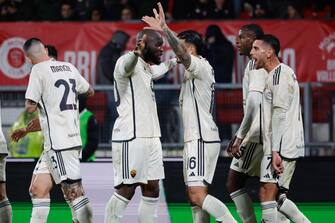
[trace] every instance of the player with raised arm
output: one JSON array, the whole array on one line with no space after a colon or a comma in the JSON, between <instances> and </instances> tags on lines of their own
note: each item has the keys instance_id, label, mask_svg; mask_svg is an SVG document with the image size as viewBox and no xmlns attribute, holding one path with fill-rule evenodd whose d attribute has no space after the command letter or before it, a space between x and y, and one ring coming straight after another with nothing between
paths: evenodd
<instances>
[{"instance_id":1,"label":"player with raised arm","mask_svg":"<svg viewBox=\"0 0 335 223\"><path fill-rule=\"evenodd\" d=\"M142 20L148 24L151 28L163 31L166 35L169 43L181 64L183 64L186 70L184 76L179 100L182 113L184 128L184 178L187 189L188 198L192 206L193 222L209 222L209 218L208 213L215 217L216 221L221 222L236 222L225 205L219 200L208 193L208 184L211 184L220 150L220 141L217 127L213 119L212 115L214 99L214 85L215 83L213 69L206 59L201 56L203 52L203 43L200 34L191 30L182 32L177 35L167 26L162 5L158 3L159 12L154 8L155 17L144 16Z\"/></svg>"},{"instance_id":2,"label":"player with raised arm","mask_svg":"<svg viewBox=\"0 0 335 223\"><path fill-rule=\"evenodd\" d=\"M261 182L268 182L261 185L260 198L262 202L262 222L276 222L277 212L277 198L278 204L278 210L286 215L292 221L296 223L309 223L310 221L304 216L293 202L286 197L295 168L297 158L304 156L304 142L303 125L301 113L299 84L298 84L295 73L290 67L280 62L278 58L278 54L280 50L280 42L274 35L263 35L255 40L251 51L251 55L254 60L257 69L264 68L268 73L268 77L263 95L263 127L264 125L263 137L264 157L262 162L261 175Z\"/></svg>"},{"instance_id":3,"label":"player with raised arm","mask_svg":"<svg viewBox=\"0 0 335 223\"><path fill-rule=\"evenodd\" d=\"M32 38L26 41L23 48L27 57L33 64L26 93L26 111L33 112L38 109L40 118L39 122L40 126L36 123L32 124L31 128L41 128L44 136L44 151L42 155L44 160L45 167L51 175L54 182L60 185L64 195L69 201L79 223L84 222L92 222L92 211L88 200L85 196L81 181L79 157L81 150L81 145L78 108L77 98L77 94L82 94L93 95L94 92L87 81L83 78L75 67L71 64L50 59L42 42L36 38ZM46 222L49 210L50 203L50 199L41 199L32 196L33 209L30 222ZM50 184L45 184L45 191L49 192L50 188L47 188ZM49 183L51 179L46 179Z\"/></svg>"},{"instance_id":4,"label":"player with raised arm","mask_svg":"<svg viewBox=\"0 0 335 223\"><path fill-rule=\"evenodd\" d=\"M151 30L143 30L137 34L137 45L136 49L120 57L116 63L114 74L114 93L116 97L116 103L119 116L116 120L113 128L112 139L112 152L114 175L114 184L115 190L113 195L107 203L105 211L105 223L117 223L121 222L124 210L133 196L137 186L141 186L142 198L139 206L138 215L138 220L142 223L153 223L155 218L155 211L159 198L159 180L164 179L164 173L162 153L162 149L160 139L161 135L153 86L153 80L161 76L159 73L163 70L167 71L171 64L170 61L160 66L154 66L161 63L160 58L163 53L163 41L161 36L158 32Z\"/></svg>"}]
</instances>

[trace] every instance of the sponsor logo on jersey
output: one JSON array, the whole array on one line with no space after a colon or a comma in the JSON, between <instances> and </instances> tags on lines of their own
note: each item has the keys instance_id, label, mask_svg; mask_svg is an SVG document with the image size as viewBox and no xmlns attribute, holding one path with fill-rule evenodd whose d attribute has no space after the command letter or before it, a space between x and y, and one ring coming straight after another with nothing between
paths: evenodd
<instances>
[{"instance_id":1,"label":"sponsor logo on jersey","mask_svg":"<svg viewBox=\"0 0 335 223\"><path fill-rule=\"evenodd\" d=\"M26 40L22 38L18 37L11 37L13 38L6 39L2 44L0 47L0 58L2 58L0 61L0 71L6 76L12 79L21 79L28 75L30 71L31 67L31 64L26 60L23 49L22 50L23 45Z\"/></svg>"}]
</instances>

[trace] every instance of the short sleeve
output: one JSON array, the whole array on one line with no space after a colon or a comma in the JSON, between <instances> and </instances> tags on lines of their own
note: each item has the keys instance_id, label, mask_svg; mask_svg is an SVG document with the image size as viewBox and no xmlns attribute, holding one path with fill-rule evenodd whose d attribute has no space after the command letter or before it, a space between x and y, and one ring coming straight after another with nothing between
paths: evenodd
<instances>
[{"instance_id":1,"label":"short sleeve","mask_svg":"<svg viewBox=\"0 0 335 223\"><path fill-rule=\"evenodd\" d=\"M33 101L37 103L40 101L42 94L42 81L40 76L36 68L37 67L33 67L30 74L28 86L26 91L25 98Z\"/></svg>"}]
</instances>

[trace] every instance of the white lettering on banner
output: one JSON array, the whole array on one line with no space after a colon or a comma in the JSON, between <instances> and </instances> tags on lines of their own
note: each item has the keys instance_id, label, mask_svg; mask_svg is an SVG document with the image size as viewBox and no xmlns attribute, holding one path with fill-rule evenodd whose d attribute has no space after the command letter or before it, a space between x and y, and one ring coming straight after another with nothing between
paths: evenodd
<instances>
[{"instance_id":1,"label":"white lettering on banner","mask_svg":"<svg viewBox=\"0 0 335 223\"><path fill-rule=\"evenodd\" d=\"M86 79L92 84L95 84L96 78L95 79L96 71L95 73L96 61L96 51L65 51L64 54L64 61L68 62L73 64L84 77Z\"/></svg>"},{"instance_id":2,"label":"white lettering on banner","mask_svg":"<svg viewBox=\"0 0 335 223\"><path fill-rule=\"evenodd\" d=\"M327 70L335 70L335 59L330 59L328 60L327 61Z\"/></svg>"}]
</instances>

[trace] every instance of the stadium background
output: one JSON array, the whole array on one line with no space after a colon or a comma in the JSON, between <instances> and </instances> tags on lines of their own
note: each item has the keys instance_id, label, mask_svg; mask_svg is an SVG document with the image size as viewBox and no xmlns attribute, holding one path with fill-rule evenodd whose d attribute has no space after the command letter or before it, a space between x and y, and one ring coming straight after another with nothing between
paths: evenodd
<instances>
[{"instance_id":1,"label":"stadium background","mask_svg":"<svg viewBox=\"0 0 335 223\"><path fill-rule=\"evenodd\" d=\"M313 222L335 222L335 182L334 165L335 145L334 141L335 45L335 25L332 1L297 1L294 5L300 13L300 18L289 19L286 9L292 1L238 1L227 1L225 8L231 11L228 17L217 18L195 13L199 3L210 1L163 1L164 5L171 17L171 28L177 32L187 29L193 29L204 35L208 26L214 24L219 26L229 41L234 44L236 35L240 26L251 22L259 24L264 28L265 32L277 35L281 41L281 59L296 71L300 83L307 157L300 160L292 183L290 196ZM102 21L85 21L94 19L89 16L95 7L92 3L100 1L71 1L74 13L70 19L61 18L63 3L56 1L0 1L0 84L2 115L2 128L7 137L10 128L24 108L24 94L29 75L30 67L23 55L22 46L25 39L35 36L58 49L59 59L71 62L78 67L83 76L93 84L97 93L88 103L89 109L93 111L100 127L99 147L96 153L97 159L96 163L83 163L83 179L88 191L89 198L93 200L96 222L101 222L105 200L113 193L112 182L110 131L114 117L111 110L113 94L111 84L102 82L98 69L100 52L111 40L116 31L123 31L130 35L125 51L133 49L135 34L145 26L138 19L144 13L149 13L155 1L139 1L136 5L131 1L111 1L120 5L127 2L133 12L133 18L126 20L121 15L110 18L107 8L100 9ZM178 93L180 86L182 67L177 67L155 86L155 90L162 133L166 178L162 183L163 192L158 215L160 222L191 222L191 212L186 200L181 169L182 135L181 119L178 104ZM222 152L216 172L214 183L211 188L216 195L227 203L236 217L236 212L225 188L225 181L230 161L225 150L228 140L238 127L243 115L242 104L241 81L247 58L235 54L230 81L217 83L216 90L216 118L222 132ZM9 157L7 168L7 180L8 193L14 209L14 222L28 222L31 209L28 189L35 159ZM54 189L52 196L52 206L48 222L70 222L70 213L58 189ZM136 198L127 210L125 222L134 222L137 205ZM248 188L253 198L257 201L258 180L252 179ZM164 44L165 51L164 59L173 58L173 53L165 39ZM3 15L6 7L17 8L15 15ZM86 11L78 6L83 2L91 2ZM39 6L36 13L30 13L28 3L33 7ZM256 12L260 8L267 12L259 18ZM46 10L52 8L56 12L40 14L42 9ZM253 9L250 17L246 3L250 4ZM256 209L259 217L261 208L256 203ZM205 12L208 8L200 6L200 12ZM184 13L180 13L180 6L183 2ZM118 13L124 12L123 8L116 8ZM30 146L27 140L21 147ZM15 147L8 138L8 144ZM24 158L24 147L21 152ZM85 12L87 17L79 12ZM226 55L216 55L221 58Z\"/></svg>"}]
</instances>

